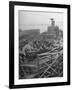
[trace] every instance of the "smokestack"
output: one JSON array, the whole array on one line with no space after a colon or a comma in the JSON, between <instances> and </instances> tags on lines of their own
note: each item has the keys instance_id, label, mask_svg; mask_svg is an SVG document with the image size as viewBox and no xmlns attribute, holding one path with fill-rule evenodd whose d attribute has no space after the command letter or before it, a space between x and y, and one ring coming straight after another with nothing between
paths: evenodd
<instances>
[{"instance_id":1,"label":"smokestack","mask_svg":"<svg viewBox=\"0 0 72 90\"><path fill-rule=\"evenodd\" d=\"M55 22L53 18L51 18L51 26L55 26Z\"/></svg>"}]
</instances>

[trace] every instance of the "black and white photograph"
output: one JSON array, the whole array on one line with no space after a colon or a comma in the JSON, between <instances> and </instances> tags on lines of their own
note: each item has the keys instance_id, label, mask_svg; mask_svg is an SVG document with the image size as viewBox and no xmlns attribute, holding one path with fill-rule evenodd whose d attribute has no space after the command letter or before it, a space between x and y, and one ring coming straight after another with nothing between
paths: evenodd
<instances>
[{"instance_id":1,"label":"black and white photograph","mask_svg":"<svg viewBox=\"0 0 72 90\"><path fill-rule=\"evenodd\" d=\"M35 87L52 86L65 85L69 85L70 83L70 13L70 7L69 5L53 4L38 3L18 2L10 2L9 16L10 18L10 37L9 35L10 41L10 53L9 72L9 87L12 88L20 88Z\"/></svg>"},{"instance_id":2,"label":"black and white photograph","mask_svg":"<svg viewBox=\"0 0 72 90\"><path fill-rule=\"evenodd\" d=\"M23 11L19 11L19 79L23 79L40 78L46 78L59 77L63 77L63 13L59 12L49 12L27 11L21 10Z\"/></svg>"}]
</instances>

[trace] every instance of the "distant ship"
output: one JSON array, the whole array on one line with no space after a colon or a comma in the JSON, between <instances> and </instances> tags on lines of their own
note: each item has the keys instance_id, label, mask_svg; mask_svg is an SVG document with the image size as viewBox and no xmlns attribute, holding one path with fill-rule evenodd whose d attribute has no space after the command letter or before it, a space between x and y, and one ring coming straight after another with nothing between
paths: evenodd
<instances>
[{"instance_id":1,"label":"distant ship","mask_svg":"<svg viewBox=\"0 0 72 90\"><path fill-rule=\"evenodd\" d=\"M53 39L57 39L59 35L60 29L59 31L59 27L55 25L55 22L53 18L49 19L51 20L51 25L49 27L48 25L47 32L43 32L40 36L41 36L41 38L50 40Z\"/></svg>"}]
</instances>

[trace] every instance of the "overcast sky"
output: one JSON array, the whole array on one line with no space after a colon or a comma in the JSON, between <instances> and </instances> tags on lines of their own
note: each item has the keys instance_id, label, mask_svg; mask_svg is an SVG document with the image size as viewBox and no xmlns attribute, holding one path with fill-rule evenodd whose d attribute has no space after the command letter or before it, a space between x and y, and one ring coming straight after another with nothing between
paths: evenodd
<instances>
[{"instance_id":1,"label":"overcast sky","mask_svg":"<svg viewBox=\"0 0 72 90\"><path fill-rule=\"evenodd\" d=\"M19 11L19 28L23 30L27 30L35 28L33 29L40 29L40 32L43 32L47 30L47 28L51 23L50 19L53 18L54 18L55 22L56 25L60 27L59 28L63 30L63 13L47 12L39 12L29 11L25 11L21 10L23 11ZM43 23L44 25L42 25ZM46 24L47 25L45 25L45 24Z\"/></svg>"}]
</instances>

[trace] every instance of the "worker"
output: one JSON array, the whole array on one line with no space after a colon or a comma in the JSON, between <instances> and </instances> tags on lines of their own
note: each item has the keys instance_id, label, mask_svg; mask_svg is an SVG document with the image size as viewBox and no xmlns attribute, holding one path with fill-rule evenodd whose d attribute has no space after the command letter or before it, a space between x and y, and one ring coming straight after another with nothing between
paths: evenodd
<instances>
[{"instance_id":1,"label":"worker","mask_svg":"<svg viewBox=\"0 0 72 90\"><path fill-rule=\"evenodd\" d=\"M23 54L25 55L27 54L25 53L29 51L30 53L33 49L32 42L30 42L24 46L23 49Z\"/></svg>"}]
</instances>

